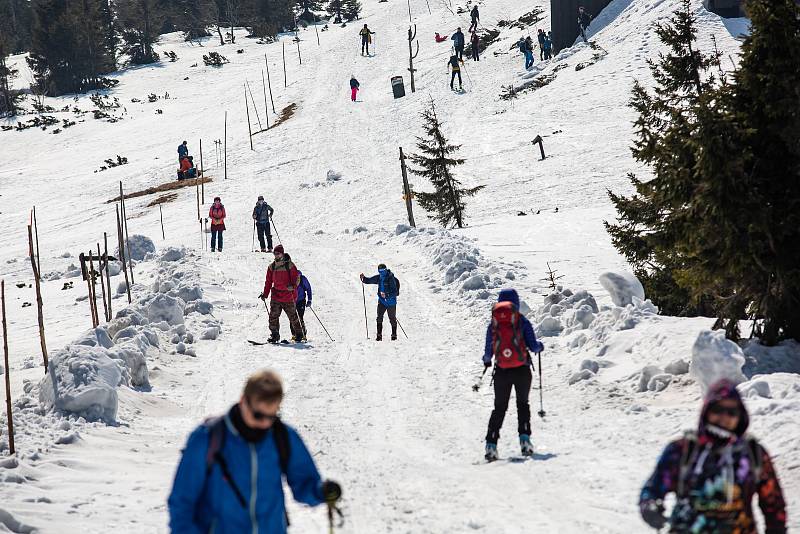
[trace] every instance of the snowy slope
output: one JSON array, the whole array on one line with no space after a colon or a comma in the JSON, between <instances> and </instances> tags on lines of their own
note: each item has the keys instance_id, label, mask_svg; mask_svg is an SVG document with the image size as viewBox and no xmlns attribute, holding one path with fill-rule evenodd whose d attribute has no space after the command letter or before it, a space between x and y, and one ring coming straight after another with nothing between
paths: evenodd
<instances>
[{"instance_id":1,"label":"snowy slope","mask_svg":"<svg viewBox=\"0 0 800 534\"><path fill-rule=\"evenodd\" d=\"M313 29L300 32L302 66L290 36L265 46L239 36L235 45L188 46L176 35L164 36L159 49L177 51L179 61L120 72L115 90L124 120L111 124L89 118L55 136L35 129L0 133L0 198L7 231L0 237L0 265L8 286L12 389L16 399L32 398L30 406L18 406L18 461L0 463L0 509L44 532L166 531L165 503L179 451L189 430L208 414L219 413L236 400L247 374L266 365L280 371L289 389L283 416L301 431L324 475L343 481L347 532L523 532L535 525L545 532L645 532L635 506L639 489L666 440L695 424L701 390L689 375L677 375L664 392L636 392L642 367L690 360L693 341L711 322L655 316L646 310L614 308L597 278L602 272L626 269L600 224L614 215L604 192L627 190L626 172L639 170L629 156L631 112L625 107L633 79L650 80L645 61L660 49L651 25L669 16L678 1L615 0L593 24L592 39L603 51L579 44L525 74L520 55L509 50L522 31L505 30L478 63L466 63L465 95L448 91L448 44L434 44L433 35L469 25L467 15L455 16L442 1L411 3L420 42L416 94L411 95L407 75L407 4L365 2L365 20L376 33L374 58L358 55L358 23L321 32L319 47ZM228 213L224 254L201 252L193 189L180 190L176 201L164 205L165 240L161 240L158 208L146 207L152 196L128 200L131 232L149 235L159 248L182 245L194 249L179 268L195 273L223 329L218 340L195 340L196 357L176 354L169 338L148 353L149 388L119 387L118 427L39 414L35 395L40 377L37 331L32 289L13 284L31 281L25 230L30 205L37 204L43 273L65 271L76 255L114 232L113 198L120 179L132 192L173 178L176 145L186 138L194 155L202 137L207 174L206 201L221 195ZM515 285L536 317L544 295L546 261L562 275L565 287L590 290L602 308L591 328L544 339L545 421L533 421L537 457L530 463L484 465L479 459L493 397L487 387L473 394L489 303L501 286ZM468 204L469 226L464 231L394 232L405 219L397 147L412 151L427 99L433 98L451 141L461 144L466 163L458 172L465 186L486 185ZM251 205L260 193L276 208L277 233L315 288L315 308L336 341L328 340L311 314L307 318L311 340L309 348L251 347L245 340L266 338L266 313L258 299L268 258L251 253ZM800 490L797 411L800 407L800 380L779 355L767 378L772 398L747 398L756 415L753 428L773 454L789 500L791 526L796 527ZM373 271L380 260L388 264L403 281L398 315L410 339L378 345L366 339L357 273ZM80 278L55 278L43 284L48 345L52 352L80 337L90 324ZM281 125L248 143L242 84L249 79L264 122L260 77L267 54L277 111L294 102L298 112ZM481 6L482 25L492 27L550 2L526 5L504 0ZM735 56L739 44L719 19L699 8L704 46L714 34L721 49ZM136 297L148 298L164 264L157 257L136 265ZM294 532L317 532L326 527L325 512L290 506ZM500 87L555 73L552 83L510 102L499 99ZM228 115L228 181L216 161L213 140L223 138L224 112ZM512 406L500 442L501 456L516 451ZM455 257L472 260L476 270L452 282L447 276ZM586 358L603 363L596 376L568 384ZM393 100L388 78L400 74L406 78L407 98ZM203 66L202 55L213 49L231 61L219 70ZM52 106L93 107L88 97L49 99ZM350 104L347 82L352 74L363 84L358 103ZM127 156L129 164L94 174L105 158ZM543 136L548 158L541 162L531 139ZM370 335L374 335L374 294L367 293ZM281 45L286 47L288 87L283 88ZM461 283L475 275L476 289L464 291ZM343 175L339 181L326 181L328 169ZM76 281L74 290L60 290L67 280ZM530 395L535 413L538 390ZM598 61L577 71L576 64ZM117 297L115 311L127 303ZM150 104L147 94L163 97Z\"/></svg>"}]
</instances>

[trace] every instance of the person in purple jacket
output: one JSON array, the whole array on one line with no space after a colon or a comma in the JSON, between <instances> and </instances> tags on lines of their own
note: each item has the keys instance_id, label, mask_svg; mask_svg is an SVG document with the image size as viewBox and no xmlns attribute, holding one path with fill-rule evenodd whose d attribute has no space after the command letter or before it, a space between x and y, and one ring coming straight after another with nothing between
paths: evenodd
<instances>
[{"instance_id":1,"label":"person in purple jacket","mask_svg":"<svg viewBox=\"0 0 800 534\"><path fill-rule=\"evenodd\" d=\"M303 338L307 338L307 333L306 326L304 322L304 314L306 307L311 307L313 294L311 285L307 278L303 274L302 272L299 272L300 278L300 282L296 290L296 308L303 331Z\"/></svg>"}]
</instances>

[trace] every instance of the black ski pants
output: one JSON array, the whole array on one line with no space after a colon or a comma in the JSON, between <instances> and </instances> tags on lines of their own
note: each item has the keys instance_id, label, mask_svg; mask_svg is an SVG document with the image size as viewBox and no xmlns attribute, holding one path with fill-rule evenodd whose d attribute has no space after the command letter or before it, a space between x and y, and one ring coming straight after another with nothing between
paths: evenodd
<instances>
[{"instance_id":1,"label":"black ski pants","mask_svg":"<svg viewBox=\"0 0 800 534\"><path fill-rule=\"evenodd\" d=\"M369 46L369 38L366 36L362 36L361 49L361 54L363 55L366 50L366 55L370 55Z\"/></svg>"},{"instance_id":2,"label":"black ski pants","mask_svg":"<svg viewBox=\"0 0 800 534\"><path fill-rule=\"evenodd\" d=\"M459 46L455 47L456 56L457 56L459 60L463 61L463 59L464 45Z\"/></svg>"},{"instance_id":3,"label":"black ski pants","mask_svg":"<svg viewBox=\"0 0 800 534\"><path fill-rule=\"evenodd\" d=\"M525 365L520 367L505 369L497 367L494 376L495 405L490 417L486 438L487 442L496 444L498 440L508 406L512 388L515 390L518 416L518 434L531 435L529 396L532 380L531 366Z\"/></svg>"},{"instance_id":4,"label":"black ski pants","mask_svg":"<svg viewBox=\"0 0 800 534\"><path fill-rule=\"evenodd\" d=\"M306 337L307 333L306 326L304 322L304 314L306 307L306 302L307 301L304 300L296 302L296 310L301 324L304 337Z\"/></svg>"},{"instance_id":5,"label":"black ski pants","mask_svg":"<svg viewBox=\"0 0 800 534\"><path fill-rule=\"evenodd\" d=\"M384 314L388 312L389 321L392 329L392 335L396 335L397 331L396 310L396 306L392 306L388 307L384 306L381 302L378 302L377 309L377 331L378 335L382 335L382 330L383 318Z\"/></svg>"},{"instance_id":6,"label":"black ski pants","mask_svg":"<svg viewBox=\"0 0 800 534\"><path fill-rule=\"evenodd\" d=\"M463 87L462 86L462 79L460 70L453 70L452 73L450 83L450 88L453 89L453 84L456 77L457 75L459 83L459 88Z\"/></svg>"},{"instance_id":7,"label":"black ski pants","mask_svg":"<svg viewBox=\"0 0 800 534\"><path fill-rule=\"evenodd\" d=\"M259 243L262 250L267 249L265 250L271 251L273 247L272 242L272 238L270 230L270 225L268 221L266 222L257 222L256 225ZM265 242L265 236L266 238L266 245Z\"/></svg>"}]
</instances>

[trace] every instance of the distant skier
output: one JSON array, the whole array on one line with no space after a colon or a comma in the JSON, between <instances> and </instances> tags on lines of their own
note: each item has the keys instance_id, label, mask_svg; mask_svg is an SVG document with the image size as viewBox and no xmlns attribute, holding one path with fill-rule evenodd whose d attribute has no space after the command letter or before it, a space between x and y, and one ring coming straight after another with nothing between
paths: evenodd
<instances>
[{"instance_id":1,"label":"distant skier","mask_svg":"<svg viewBox=\"0 0 800 534\"><path fill-rule=\"evenodd\" d=\"M548 60L552 59L552 49L553 45L552 40L550 34L549 34L544 37L543 52L543 56L544 60Z\"/></svg>"},{"instance_id":2,"label":"distant skier","mask_svg":"<svg viewBox=\"0 0 800 534\"><path fill-rule=\"evenodd\" d=\"M263 196L259 194L252 216L255 222L261 252L272 252L272 239L270 225L270 221L275 210L266 203Z\"/></svg>"},{"instance_id":3,"label":"distant skier","mask_svg":"<svg viewBox=\"0 0 800 534\"><path fill-rule=\"evenodd\" d=\"M540 51L540 60L544 60L544 47L546 38L546 34L545 33L542 29L538 29L537 35Z\"/></svg>"},{"instance_id":4,"label":"distant skier","mask_svg":"<svg viewBox=\"0 0 800 534\"><path fill-rule=\"evenodd\" d=\"M517 48L519 49L521 54L523 54L525 67L527 70L528 64L528 58L527 47L526 42L524 37L521 37L516 44Z\"/></svg>"},{"instance_id":5,"label":"distant skier","mask_svg":"<svg viewBox=\"0 0 800 534\"><path fill-rule=\"evenodd\" d=\"M529 351L542 352L545 348L536 338L531 323L519 310L519 297L515 289L503 289L500 293L498 299L492 310L492 319L487 329L483 362L486 367L491 367L493 357L496 363L494 375L494 408L489 421L485 449L485 459L492 462L498 458L497 445L513 386L515 390L518 420L518 430L521 452L525 456L530 456L534 453L531 438L530 409L528 400L532 379L532 363Z\"/></svg>"},{"instance_id":6,"label":"distant skier","mask_svg":"<svg viewBox=\"0 0 800 534\"><path fill-rule=\"evenodd\" d=\"M396 316L397 298L399 294L400 284L392 271L387 268L385 264L382 263L378 265L378 275L367 277L361 272L360 277L363 284L378 284L377 325L377 333L376 340L381 342L382 338L383 315L388 312L389 321L391 326L391 340L397 340L397 323Z\"/></svg>"},{"instance_id":7,"label":"distant skier","mask_svg":"<svg viewBox=\"0 0 800 534\"><path fill-rule=\"evenodd\" d=\"M365 55L365 49L367 57L370 55L369 46L372 41L372 37L370 37L376 33L369 30L367 23L365 23L359 34L361 37L361 56Z\"/></svg>"},{"instance_id":8,"label":"distant skier","mask_svg":"<svg viewBox=\"0 0 800 534\"><path fill-rule=\"evenodd\" d=\"M307 338L307 330L304 321L304 314L306 307L311 307L313 292L309 281L302 272L298 271L300 279L295 295L295 302L298 315L302 328L304 338Z\"/></svg>"},{"instance_id":9,"label":"distant skier","mask_svg":"<svg viewBox=\"0 0 800 534\"><path fill-rule=\"evenodd\" d=\"M459 26L456 31L451 38L454 42L455 55L457 56L459 60L463 61L463 53L465 45L465 38Z\"/></svg>"},{"instance_id":10,"label":"distant skier","mask_svg":"<svg viewBox=\"0 0 800 534\"><path fill-rule=\"evenodd\" d=\"M339 484L331 480L322 481L312 457L296 430L283 422L278 415L283 397L283 388L279 375L265 369L256 373L248 379L238 403L233 405L224 416L209 419L191 433L183 450L168 500L169 528L173 534L194 534L213 532L220 534L244 532L282 534L287 532L287 520L282 483L284 477L296 501L312 506L326 503L333 508L343 492Z\"/></svg>"},{"instance_id":11,"label":"distant skier","mask_svg":"<svg viewBox=\"0 0 800 534\"><path fill-rule=\"evenodd\" d=\"M223 247L223 233L225 229L224 221L226 214L224 206L221 202L220 197L215 197L212 205L209 210L209 217L211 220L211 251L214 253L215 249L222 253Z\"/></svg>"},{"instance_id":12,"label":"distant skier","mask_svg":"<svg viewBox=\"0 0 800 534\"><path fill-rule=\"evenodd\" d=\"M471 24L468 30L470 32L476 32L479 21L479 12L477 4L472 8L470 14L471 20Z\"/></svg>"},{"instance_id":13,"label":"distant skier","mask_svg":"<svg viewBox=\"0 0 800 534\"><path fill-rule=\"evenodd\" d=\"M286 313L290 323L290 330L292 334L292 339L295 343L304 341L302 328L295 304L295 293L300 281L299 273L295 265L284 254L284 249L281 244L274 248L273 253L275 258L268 268L263 292L259 295L259 299L266 300L272 294L269 313L269 329L271 334L268 340L272 344L280 341L280 316L282 311Z\"/></svg>"},{"instance_id":14,"label":"distant skier","mask_svg":"<svg viewBox=\"0 0 800 534\"><path fill-rule=\"evenodd\" d=\"M583 6L580 6L578 10L577 21L579 29L579 34L583 39L585 43L588 43L588 40L586 36L586 30L589 26L592 19L591 15L587 12Z\"/></svg>"},{"instance_id":15,"label":"distant skier","mask_svg":"<svg viewBox=\"0 0 800 534\"><path fill-rule=\"evenodd\" d=\"M453 84L456 76L458 76L459 86L459 90L462 90L462 79L460 69L460 64L457 55L452 55L448 61L448 65L449 65L452 71L450 85L451 90L453 90Z\"/></svg>"},{"instance_id":16,"label":"distant skier","mask_svg":"<svg viewBox=\"0 0 800 534\"><path fill-rule=\"evenodd\" d=\"M749 423L749 416L735 385L727 380L721 380L708 389L701 413L698 430L670 443L664 450L653 473L641 491L639 506L642 517L653 529L660 530L669 522L671 533L723 533L758 534L752 507L753 496L758 495L758 503L764 517L765 533L783 534L787 532L785 502L779 482L769 455L756 439L746 434ZM669 520L664 515L664 499L670 492L675 494L675 503Z\"/></svg>"},{"instance_id":17,"label":"distant skier","mask_svg":"<svg viewBox=\"0 0 800 534\"><path fill-rule=\"evenodd\" d=\"M192 157L190 156L184 156L181 160L177 175L179 180L193 178L197 177L197 171L193 164Z\"/></svg>"},{"instance_id":18,"label":"distant skier","mask_svg":"<svg viewBox=\"0 0 800 534\"><path fill-rule=\"evenodd\" d=\"M476 32L472 32L470 41L471 49L471 54L473 61L479 61L479 56L480 40Z\"/></svg>"},{"instance_id":19,"label":"distant skier","mask_svg":"<svg viewBox=\"0 0 800 534\"><path fill-rule=\"evenodd\" d=\"M178 147L177 152L178 150L178 154L179 164L183 158L188 156L188 143L185 139Z\"/></svg>"},{"instance_id":20,"label":"distant skier","mask_svg":"<svg viewBox=\"0 0 800 534\"><path fill-rule=\"evenodd\" d=\"M357 94L360 88L360 84L357 79L353 76L352 75L350 80L351 96L351 100L352 102L356 102L357 96Z\"/></svg>"},{"instance_id":21,"label":"distant skier","mask_svg":"<svg viewBox=\"0 0 800 534\"><path fill-rule=\"evenodd\" d=\"M525 48L526 64L525 68L529 70L534 63L534 56L533 51L534 47L532 39L530 36L527 36L525 40Z\"/></svg>"}]
</instances>

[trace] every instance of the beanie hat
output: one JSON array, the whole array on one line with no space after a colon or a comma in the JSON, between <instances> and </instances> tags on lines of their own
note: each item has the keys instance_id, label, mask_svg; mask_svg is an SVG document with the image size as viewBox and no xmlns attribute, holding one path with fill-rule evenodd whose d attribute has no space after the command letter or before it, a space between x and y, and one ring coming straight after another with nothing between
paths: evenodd
<instances>
[{"instance_id":1,"label":"beanie hat","mask_svg":"<svg viewBox=\"0 0 800 534\"><path fill-rule=\"evenodd\" d=\"M284 247L281 245L276 245L278 246L274 247L273 252L275 254L283 254L284 252Z\"/></svg>"}]
</instances>

